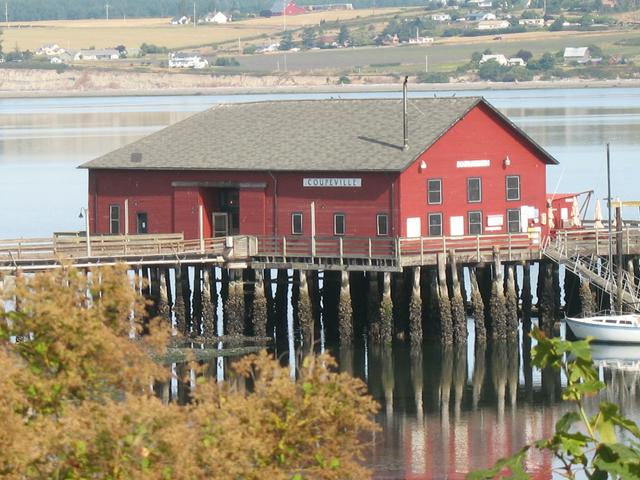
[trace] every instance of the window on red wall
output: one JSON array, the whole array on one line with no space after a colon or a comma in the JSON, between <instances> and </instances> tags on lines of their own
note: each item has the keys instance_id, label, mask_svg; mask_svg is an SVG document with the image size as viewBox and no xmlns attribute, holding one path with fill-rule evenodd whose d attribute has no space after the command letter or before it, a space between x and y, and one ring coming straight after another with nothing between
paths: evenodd
<instances>
[{"instance_id":1,"label":"window on red wall","mask_svg":"<svg viewBox=\"0 0 640 480\"><path fill-rule=\"evenodd\" d=\"M521 224L520 209L507 209L507 224L509 233L517 233L521 232Z\"/></svg>"},{"instance_id":2,"label":"window on red wall","mask_svg":"<svg viewBox=\"0 0 640 480\"><path fill-rule=\"evenodd\" d=\"M429 213L428 216L428 232L429 236L442 236L442 213Z\"/></svg>"},{"instance_id":3,"label":"window on red wall","mask_svg":"<svg viewBox=\"0 0 640 480\"><path fill-rule=\"evenodd\" d=\"M294 235L301 235L303 232L303 214L299 212L294 212L296 213L292 213L292 217L291 232Z\"/></svg>"},{"instance_id":4,"label":"window on red wall","mask_svg":"<svg viewBox=\"0 0 640 480\"><path fill-rule=\"evenodd\" d=\"M119 205L114 204L109 206L109 218L110 230L109 230L111 234L120 234L120 209Z\"/></svg>"},{"instance_id":5,"label":"window on red wall","mask_svg":"<svg viewBox=\"0 0 640 480\"><path fill-rule=\"evenodd\" d=\"M428 204L442 204L442 183L441 179L427 179L427 196Z\"/></svg>"},{"instance_id":6,"label":"window on red wall","mask_svg":"<svg viewBox=\"0 0 640 480\"><path fill-rule=\"evenodd\" d=\"M377 235L380 236L385 236L389 234L388 229L388 218L387 214L378 214L377 217Z\"/></svg>"},{"instance_id":7,"label":"window on red wall","mask_svg":"<svg viewBox=\"0 0 640 480\"><path fill-rule=\"evenodd\" d=\"M481 211L469 211L467 215L468 217L468 231L469 235L482 235L482 215Z\"/></svg>"},{"instance_id":8,"label":"window on red wall","mask_svg":"<svg viewBox=\"0 0 640 480\"><path fill-rule=\"evenodd\" d=\"M511 201L516 200L520 200L521 195L520 192L520 176L506 176L506 200Z\"/></svg>"},{"instance_id":9,"label":"window on red wall","mask_svg":"<svg viewBox=\"0 0 640 480\"><path fill-rule=\"evenodd\" d=\"M478 177L471 177L467 179L467 199L469 203L477 203L482 201L482 196L481 179Z\"/></svg>"},{"instance_id":10,"label":"window on red wall","mask_svg":"<svg viewBox=\"0 0 640 480\"><path fill-rule=\"evenodd\" d=\"M345 215L341 213L338 213L334 214L334 234L337 235L345 235L346 227Z\"/></svg>"}]
</instances>

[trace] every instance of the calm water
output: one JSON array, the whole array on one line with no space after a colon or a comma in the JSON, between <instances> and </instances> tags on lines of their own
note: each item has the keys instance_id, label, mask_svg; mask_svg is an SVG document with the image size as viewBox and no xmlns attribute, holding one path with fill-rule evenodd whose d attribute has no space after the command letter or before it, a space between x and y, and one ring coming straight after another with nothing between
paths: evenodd
<instances>
[{"instance_id":1,"label":"calm water","mask_svg":"<svg viewBox=\"0 0 640 480\"><path fill-rule=\"evenodd\" d=\"M378 419L384 429L376 435L374 451L369 461L378 478L458 478L471 468L486 466L524 443L549 434L565 408L558 402L562 379L550 372L533 372L528 362L528 343L477 350L471 341L466 348L442 351L432 344L411 352L407 346L397 345L390 349L358 347L348 351L335 351L342 368L364 379L383 407ZM332 94L294 95L22 99L0 99L0 238L23 236L48 236L54 231L83 229L83 220L77 217L81 207L86 204L87 174L76 166L219 102L257 101L277 99L336 97ZM640 200L637 190L637 153L640 149L640 89L601 89L459 92L455 95L483 95L559 159L561 165L548 168L548 192L576 192L594 189L598 198L606 196L605 143L611 142L613 194L627 200ZM620 402L629 416L640 420L639 403L636 396L637 374L626 370L601 367L601 373L609 385L603 397ZM527 463L542 478L549 478L549 459L532 454ZM599 357L623 358L636 356L635 351L609 347L598 352ZM389 97L388 93L371 94L344 94L340 97ZM638 218L637 211L624 212L627 218ZM223 376L224 361L218 362L218 375ZM411 93L415 97L430 93Z\"/></svg>"}]
</instances>

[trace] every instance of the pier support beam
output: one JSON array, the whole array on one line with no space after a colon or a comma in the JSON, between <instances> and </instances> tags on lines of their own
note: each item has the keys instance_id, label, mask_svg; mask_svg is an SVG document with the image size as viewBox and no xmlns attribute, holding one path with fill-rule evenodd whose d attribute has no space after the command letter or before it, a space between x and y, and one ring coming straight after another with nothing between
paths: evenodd
<instances>
[{"instance_id":1,"label":"pier support beam","mask_svg":"<svg viewBox=\"0 0 640 480\"><path fill-rule=\"evenodd\" d=\"M288 307L288 293L289 287L288 270L284 269L278 269L277 272L276 287L276 291L274 299L274 316L276 336L276 340L278 348L287 346L288 338L288 327L287 323Z\"/></svg>"},{"instance_id":2,"label":"pier support beam","mask_svg":"<svg viewBox=\"0 0 640 480\"><path fill-rule=\"evenodd\" d=\"M453 344L453 329L451 308L451 304L449 298L446 277L446 257L445 253L437 253L437 296L438 314L440 326L440 339L443 344L448 345Z\"/></svg>"},{"instance_id":3,"label":"pier support beam","mask_svg":"<svg viewBox=\"0 0 640 480\"><path fill-rule=\"evenodd\" d=\"M202 273L202 324L202 336L206 338L213 338L216 334L216 322L214 305L212 299L212 293L210 275L210 267L204 266Z\"/></svg>"},{"instance_id":4,"label":"pier support beam","mask_svg":"<svg viewBox=\"0 0 640 480\"><path fill-rule=\"evenodd\" d=\"M451 249L450 254L451 292L451 309L453 334L453 338L455 343L465 344L467 341L467 324L466 315L458 273L455 251Z\"/></svg>"},{"instance_id":5,"label":"pier support beam","mask_svg":"<svg viewBox=\"0 0 640 480\"><path fill-rule=\"evenodd\" d=\"M168 278L164 269L160 269L159 280L159 288L158 315L163 318L170 322L171 322L171 312L169 303L168 288Z\"/></svg>"},{"instance_id":6,"label":"pier support beam","mask_svg":"<svg viewBox=\"0 0 640 480\"><path fill-rule=\"evenodd\" d=\"M193 295L192 306L191 325L190 334L193 336L198 336L201 334L202 314L203 311L202 306L202 267L194 267L194 274Z\"/></svg>"},{"instance_id":7,"label":"pier support beam","mask_svg":"<svg viewBox=\"0 0 640 480\"><path fill-rule=\"evenodd\" d=\"M184 335L186 332L186 327L187 323L184 288L183 268L177 263L174 268L175 276L175 302L174 306L175 322L175 328L179 333Z\"/></svg>"},{"instance_id":8,"label":"pier support beam","mask_svg":"<svg viewBox=\"0 0 640 480\"><path fill-rule=\"evenodd\" d=\"M548 336L552 336L555 319L556 304L555 299L553 272L553 268L551 262L545 261L539 262L538 295L538 307L539 323L540 327Z\"/></svg>"},{"instance_id":9,"label":"pier support beam","mask_svg":"<svg viewBox=\"0 0 640 480\"><path fill-rule=\"evenodd\" d=\"M304 346L310 349L312 347L314 339L314 320L311 301L307 281L307 272L303 270L299 270L299 293L297 301L298 308L297 308L302 337Z\"/></svg>"},{"instance_id":10,"label":"pier support beam","mask_svg":"<svg viewBox=\"0 0 640 480\"><path fill-rule=\"evenodd\" d=\"M391 276L390 272L383 272L383 289L380 307L380 333L381 341L386 344L391 343L393 336L393 305L391 295Z\"/></svg>"},{"instance_id":11,"label":"pier support beam","mask_svg":"<svg viewBox=\"0 0 640 480\"><path fill-rule=\"evenodd\" d=\"M253 335L257 337L266 337L267 333L267 301L265 293L265 287L262 270L255 270L254 289L251 310L251 316Z\"/></svg>"},{"instance_id":12,"label":"pier support beam","mask_svg":"<svg viewBox=\"0 0 640 480\"><path fill-rule=\"evenodd\" d=\"M580 279L579 294L580 311L584 317L585 316L593 315L596 311L595 299L588 280L584 279Z\"/></svg>"},{"instance_id":13,"label":"pier support beam","mask_svg":"<svg viewBox=\"0 0 640 480\"><path fill-rule=\"evenodd\" d=\"M517 338L518 334L518 298L516 288L514 269L514 265L507 265L505 268L505 304L506 326L506 335L509 340L513 340Z\"/></svg>"},{"instance_id":14,"label":"pier support beam","mask_svg":"<svg viewBox=\"0 0 640 480\"><path fill-rule=\"evenodd\" d=\"M507 330L505 310L505 303L503 279L499 250L495 249L494 251L493 274L493 278L491 286L491 296L489 305L489 309L491 322L491 338L494 340L503 340L507 338Z\"/></svg>"},{"instance_id":15,"label":"pier support beam","mask_svg":"<svg viewBox=\"0 0 640 480\"><path fill-rule=\"evenodd\" d=\"M532 299L530 264L526 262L522 265L523 271L523 280L521 294L522 321L523 327L523 332L528 333L531 329L531 321Z\"/></svg>"},{"instance_id":16,"label":"pier support beam","mask_svg":"<svg viewBox=\"0 0 640 480\"><path fill-rule=\"evenodd\" d=\"M341 345L346 345L352 342L354 332L353 321L353 312L351 296L349 273L343 270L341 273L341 278L339 302L338 307L338 317L339 339Z\"/></svg>"},{"instance_id":17,"label":"pier support beam","mask_svg":"<svg viewBox=\"0 0 640 480\"><path fill-rule=\"evenodd\" d=\"M367 319L369 326L369 335L373 343L382 343L382 336L380 316L380 297L378 283L378 272L368 272L367 275L368 280L367 305Z\"/></svg>"},{"instance_id":18,"label":"pier support beam","mask_svg":"<svg viewBox=\"0 0 640 480\"><path fill-rule=\"evenodd\" d=\"M224 309L226 328L227 334L231 336L240 336L244 335L245 319L244 292L241 270L233 269L229 271L229 291L228 296L224 305Z\"/></svg>"},{"instance_id":19,"label":"pier support beam","mask_svg":"<svg viewBox=\"0 0 640 480\"><path fill-rule=\"evenodd\" d=\"M471 295L472 313L474 318L475 330L475 340L476 344L482 343L483 344L486 342L487 338L485 322L485 307L478 283L476 273L476 268L472 267L469 267L469 274L471 290Z\"/></svg>"},{"instance_id":20,"label":"pier support beam","mask_svg":"<svg viewBox=\"0 0 640 480\"><path fill-rule=\"evenodd\" d=\"M422 316L421 282L421 267L412 267L412 287L409 308L409 332L410 342L412 346L417 346L422 344L423 339Z\"/></svg>"},{"instance_id":21,"label":"pier support beam","mask_svg":"<svg viewBox=\"0 0 640 480\"><path fill-rule=\"evenodd\" d=\"M576 274L565 268L564 287L564 302L566 315L572 317L578 315L580 311L580 279Z\"/></svg>"}]
</instances>

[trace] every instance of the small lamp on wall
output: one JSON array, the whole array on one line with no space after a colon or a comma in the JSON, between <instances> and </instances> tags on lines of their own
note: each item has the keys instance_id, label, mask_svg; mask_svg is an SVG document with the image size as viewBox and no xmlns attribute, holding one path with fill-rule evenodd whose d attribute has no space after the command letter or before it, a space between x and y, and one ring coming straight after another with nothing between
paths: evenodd
<instances>
[{"instance_id":1,"label":"small lamp on wall","mask_svg":"<svg viewBox=\"0 0 640 480\"><path fill-rule=\"evenodd\" d=\"M425 160L420 161L419 170L421 172L427 168L427 164Z\"/></svg>"},{"instance_id":2,"label":"small lamp on wall","mask_svg":"<svg viewBox=\"0 0 640 480\"><path fill-rule=\"evenodd\" d=\"M504 158L503 164L505 168L510 166L511 165L511 161L508 155Z\"/></svg>"}]
</instances>

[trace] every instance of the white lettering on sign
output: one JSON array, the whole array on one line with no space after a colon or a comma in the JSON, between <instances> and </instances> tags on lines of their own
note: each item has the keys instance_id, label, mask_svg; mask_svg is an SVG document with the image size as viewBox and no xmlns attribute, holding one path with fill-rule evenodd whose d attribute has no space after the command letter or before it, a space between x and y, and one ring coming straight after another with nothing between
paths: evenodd
<instances>
[{"instance_id":1,"label":"white lettering on sign","mask_svg":"<svg viewBox=\"0 0 640 480\"><path fill-rule=\"evenodd\" d=\"M362 178L303 178L303 187L362 187Z\"/></svg>"},{"instance_id":2,"label":"white lettering on sign","mask_svg":"<svg viewBox=\"0 0 640 480\"><path fill-rule=\"evenodd\" d=\"M487 226L490 227L502 227L504 223L504 219L503 215L488 215L487 218Z\"/></svg>"},{"instance_id":3,"label":"white lettering on sign","mask_svg":"<svg viewBox=\"0 0 640 480\"><path fill-rule=\"evenodd\" d=\"M489 167L491 162L489 161L491 160L460 160L456 162L457 169L458 168L468 168L485 167Z\"/></svg>"}]
</instances>

